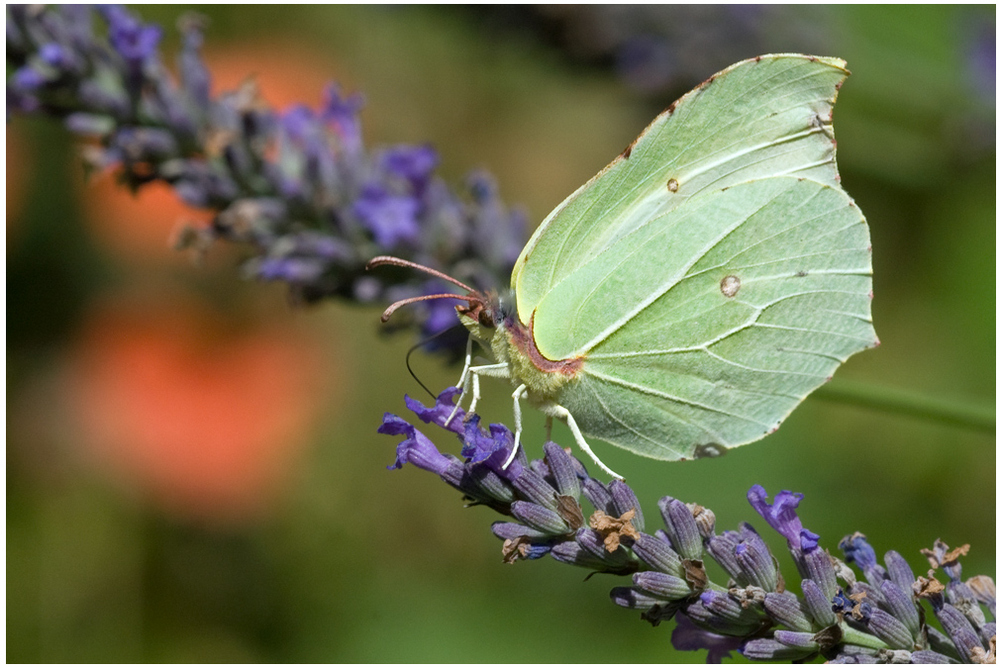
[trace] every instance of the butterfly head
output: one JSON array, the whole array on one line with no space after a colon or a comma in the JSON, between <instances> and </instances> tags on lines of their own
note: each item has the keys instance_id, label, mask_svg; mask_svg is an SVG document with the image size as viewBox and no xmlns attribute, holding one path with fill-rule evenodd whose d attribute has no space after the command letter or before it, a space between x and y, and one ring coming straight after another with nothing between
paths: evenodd
<instances>
[{"instance_id":1,"label":"butterfly head","mask_svg":"<svg viewBox=\"0 0 1000 668\"><path fill-rule=\"evenodd\" d=\"M467 303L456 305L456 310L463 324L472 332L473 336L488 341L492 338L493 330L500 326L512 316L512 299L500 296L494 291L479 291L437 270L404 259L387 256L378 256L367 263L368 269L384 265L400 266L415 269L452 283L468 292L464 295L449 293L426 295L400 300L390 305L383 313L381 319L385 323L397 309L411 303L436 299L456 299Z\"/></svg>"},{"instance_id":2,"label":"butterfly head","mask_svg":"<svg viewBox=\"0 0 1000 668\"><path fill-rule=\"evenodd\" d=\"M498 330L509 329L512 323L516 318L516 311L513 298L508 294L499 294L493 290L483 292L475 291L465 296L469 304L461 304L456 307L461 323L471 332L472 336L489 349L496 335Z\"/></svg>"},{"instance_id":3,"label":"butterfly head","mask_svg":"<svg viewBox=\"0 0 1000 668\"><path fill-rule=\"evenodd\" d=\"M513 316L512 299L506 295L499 295L493 290L484 292L473 291L464 297L468 300L468 305L458 305L456 309L463 322L474 321L480 326L487 329L493 329L506 323Z\"/></svg>"}]
</instances>

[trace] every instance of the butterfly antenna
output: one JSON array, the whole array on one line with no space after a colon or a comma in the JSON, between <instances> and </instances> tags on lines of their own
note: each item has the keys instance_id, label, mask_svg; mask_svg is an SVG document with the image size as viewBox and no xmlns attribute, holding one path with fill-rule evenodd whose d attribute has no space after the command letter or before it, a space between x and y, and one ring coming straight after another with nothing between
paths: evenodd
<instances>
[{"instance_id":1,"label":"butterfly antenna","mask_svg":"<svg viewBox=\"0 0 1000 668\"><path fill-rule=\"evenodd\" d=\"M456 299L464 301L468 301L468 297L461 295L449 293L427 295L400 300L392 304L385 310L381 316L381 320L383 323L388 321L393 313L400 307L413 303L436 299L447 298Z\"/></svg>"},{"instance_id":2,"label":"butterfly antenna","mask_svg":"<svg viewBox=\"0 0 1000 668\"><path fill-rule=\"evenodd\" d=\"M469 292L476 292L473 288L442 272L427 266L403 259L390 256L377 256L369 261L366 266L367 271L379 266L390 265L404 267L414 269L449 282Z\"/></svg>"}]
</instances>

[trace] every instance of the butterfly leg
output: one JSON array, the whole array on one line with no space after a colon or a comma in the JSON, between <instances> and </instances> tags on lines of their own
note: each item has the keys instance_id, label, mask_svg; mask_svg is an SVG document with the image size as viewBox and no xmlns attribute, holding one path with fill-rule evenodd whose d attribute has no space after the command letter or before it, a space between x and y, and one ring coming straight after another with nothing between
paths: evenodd
<instances>
[{"instance_id":1,"label":"butterfly leg","mask_svg":"<svg viewBox=\"0 0 1000 668\"><path fill-rule=\"evenodd\" d=\"M512 395L514 403L514 416L515 430L513 446L510 454L501 468L505 469L511 464L515 457L519 447L519 443L522 429L522 420L520 402L521 399L527 392L525 384L520 384Z\"/></svg>"},{"instance_id":2,"label":"butterfly leg","mask_svg":"<svg viewBox=\"0 0 1000 668\"><path fill-rule=\"evenodd\" d=\"M498 364L484 365L469 368L469 372L472 385L472 393L473 397L469 409L469 413L474 413L477 404L480 398L479 383L479 379L481 375L504 379L508 379L510 375L509 369L507 363L496 363Z\"/></svg>"},{"instance_id":3,"label":"butterfly leg","mask_svg":"<svg viewBox=\"0 0 1000 668\"><path fill-rule=\"evenodd\" d=\"M465 359L462 373L456 386L462 388L462 392L456 401L454 409L446 420L443 426L447 427L456 414L462 403L462 401L466 395L468 390L467 380L471 368L473 339L470 335L467 340Z\"/></svg>"},{"instance_id":4,"label":"butterfly leg","mask_svg":"<svg viewBox=\"0 0 1000 668\"><path fill-rule=\"evenodd\" d=\"M477 404L481 396L480 391L480 380L478 374L473 373L470 374L472 390L472 398L468 412L469 413L475 413Z\"/></svg>"},{"instance_id":5,"label":"butterfly leg","mask_svg":"<svg viewBox=\"0 0 1000 668\"><path fill-rule=\"evenodd\" d=\"M464 387L466 378L472 365L472 354L473 340L472 336L468 336L467 342L464 363L462 372L458 381L455 387Z\"/></svg>"},{"instance_id":6,"label":"butterfly leg","mask_svg":"<svg viewBox=\"0 0 1000 668\"><path fill-rule=\"evenodd\" d=\"M553 417L550 415L546 415L546 421L545 425L546 433L546 441L552 441L552 436Z\"/></svg>"},{"instance_id":7,"label":"butterfly leg","mask_svg":"<svg viewBox=\"0 0 1000 668\"><path fill-rule=\"evenodd\" d=\"M560 405L552 405L544 409L546 414L565 421L574 437L578 446L592 458L592 459L604 472L617 479L624 480L622 476L616 473L606 466L596 455L592 450L584 437L571 413L567 409Z\"/></svg>"}]
</instances>

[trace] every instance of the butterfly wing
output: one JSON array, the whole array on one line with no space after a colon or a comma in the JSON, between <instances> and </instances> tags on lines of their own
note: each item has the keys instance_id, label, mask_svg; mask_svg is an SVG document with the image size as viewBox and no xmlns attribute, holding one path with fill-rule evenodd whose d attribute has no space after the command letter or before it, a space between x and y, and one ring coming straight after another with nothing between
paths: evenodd
<instances>
[{"instance_id":1,"label":"butterfly wing","mask_svg":"<svg viewBox=\"0 0 1000 668\"><path fill-rule=\"evenodd\" d=\"M558 398L584 432L648 457L675 459L703 456L758 439L772 431L807 394L824 382L850 354L877 344L870 313L871 284L870 243L864 216L838 184L831 114L837 90L847 73L841 60L777 54L739 63L708 80L655 120L627 151L559 206L541 225L522 253L512 277L521 319L532 324L537 349L549 360L584 358L583 373Z\"/></svg>"},{"instance_id":2,"label":"butterfly wing","mask_svg":"<svg viewBox=\"0 0 1000 668\"><path fill-rule=\"evenodd\" d=\"M871 268L868 229L860 210L842 190L797 177L775 177L741 184L694 199L618 240L546 295L535 316L545 313L550 338L559 324L559 340L575 342L585 361L580 379L566 388L558 401L572 413L584 433L652 458L677 459L710 455L758 439L771 432L806 395L826 381L849 355L878 343L871 322Z\"/></svg>"},{"instance_id":3,"label":"butterfly wing","mask_svg":"<svg viewBox=\"0 0 1000 668\"><path fill-rule=\"evenodd\" d=\"M749 180L779 175L803 176L823 184L838 185L831 115L838 88L848 73L842 60L789 54L768 55L735 64L704 82L657 117L624 153L564 201L544 220L522 251L511 277L519 312L525 324L545 295L557 284L619 238L699 194Z\"/></svg>"}]
</instances>

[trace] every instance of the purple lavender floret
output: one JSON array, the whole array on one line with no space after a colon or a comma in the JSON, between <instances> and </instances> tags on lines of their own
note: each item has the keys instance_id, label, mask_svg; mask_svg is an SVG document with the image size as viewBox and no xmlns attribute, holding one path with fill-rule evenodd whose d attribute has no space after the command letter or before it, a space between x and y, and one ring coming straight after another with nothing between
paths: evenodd
<instances>
[{"instance_id":1,"label":"purple lavender floret","mask_svg":"<svg viewBox=\"0 0 1000 668\"><path fill-rule=\"evenodd\" d=\"M182 230L178 245L202 251L217 240L239 243L252 249L243 271L250 278L287 283L294 301L313 302L329 298L384 304L404 296L432 295L432 283L414 271L387 266L367 274L365 265L373 256L391 254L438 269L479 289L505 285L527 234L525 216L501 203L493 178L476 172L462 188L452 190L437 174L438 154L428 145L402 145L373 149L364 144L361 120L364 98L330 83L318 108L295 105L281 111L267 107L252 81L212 97L210 74L201 56L206 21L191 14L180 19L181 46L177 58L178 79L168 72L160 52L165 31L122 6L88 7L11 5L7 9L8 67L7 112L61 118L72 132L98 141L84 152L89 169L116 170L122 183L136 190L153 181L167 182L187 205L211 210L216 215L208 227ZM417 329L422 339L456 325L453 301L403 308L388 330ZM463 351L465 336L435 338L431 347L457 357ZM269 201L281 206L258 206Z\"/></svg>"},{"instance_id":2,"label":"purple lavender floret","mask_svg":"<svg viewBox=\"0 0 1000 668\"><path fill-rule=\"evenodd\" d=\"M992 618L995 610L995 585L984 575L962 581L959 559L968 546L953 550L939 541L926 552L933 568L944 568L951 579L947 586L932 578L917 578L899 553L888 551L883 566L868 539L856 533L839 542L846 561L834 558L820 546L818 535L804 528L797 512L803 495L781 491L770 504L765 490L756 484L747 496L751 504L783 538L803 575L801 597L789 591L766 542L748 523L717 535L714 513L696 504L686 504L667 495L658 502L665 528L645 534L642 510L634 491L620 479L607 484L589 476L581 462L553 442L544 444L544 458L528 462L522 447L511 466L503 467L513 442L510 430L500 424L482 428L477 417L454 408L460 390L449 387L430 408L407 397L407 406L424 422L445 429L460 438L463 459L440 453L430 441L403 419L387 413L380 432L407 436L398 448L395 469L408 462L439 475L474 504L488 506L506 517L490 528L503 542L502 557L505 562L532 561L548 556L558 562L598 572L631 577L629 583L611 588L610 599L618 606L637 611L653 625L677 619L671 643L679 650L708 650L708 662L717 662L736 649L747 659L769 661L802 661L820 657L832 663L908 663L988 661L994 658L996 625L980 608L986 605ZM713 582L702 560L706 554L719 563L730 578L727 583ZM927 599L944 632L926 624L921 600ZM860 580L847 564L859 565L868 581ZM583 514L583 499L594 509L589 518Z\"/></svg>"},{"instance_id":3,"label":"purple lavender floret","mask_svg":"<svg viewBox=\"0 0 1000 668\"><path fill-rule=\"evenodd\" d=\"M801 576L810 579L821 587L828 598L832 597L836 589L836 573L829 558L823 550L819 548L819 535L803 527L801 520L798 516L796 510L803 497L802 494L785 491L776 494L773 503L768 503L766 490L760 485L754 485L749 491L747 497L751 505L768 523L773 529L786 538L788 548Z\"/></svg>"},{"instance_id":4,"label":"purple lavender floret","mask_svg":"<svg viewBox=\"0 0 1000 668\"><path fill-rule=\"evenodd\" d=\"M421 203L412 195L395 195L379 184L368 184L363 189L360 197L355 203L353 211L371 233L378 244L389 251L394 251L402 245L411 245L417 242L420 232L418 217Z\"/></svg>"},{"instance_id":5,"label":"purple lavender floret","mask_svg":"<svg viewBox=\"0 0 1000 668\"><path fill-rule=\"evenodd\" d=\"M715 633L704 629L698 626L685 614L676 614L676 625L671 636L671 643L676 649L684 651L692 651L707 649L706 663L721 663L723 658L728 658L733 651L737 651L742 643L740 638Z\"/></svg>"},{"instance_id":6,"label":"purple lavender floret","mask_svg":"<svg viewBox=\"0 0 1000 668\"><path fill-rule=\"evenodd\" d=\"M480 416L472 413L464 423L464 431L462 435L464 443L461 454L473 463L485 463L496 470L496 463L501 464L498 474L511 476L511 480L516 479L523 464L515 459L505 470L502 465L507 459L513 447L513 433L503 425L497 424L490 424L486 433L480 428Z\"/></svg>"},{"instance_id":7,"label":"purple lavender floret","mask_svg":"<svg viewBox=\"0 0 1000 668\"><path fill-rule=\"evenodd\" d=\"M330 83L325 89L320 112L322 119L336 131L340 138L347 153L353 155L361 151L362 147L361 127L359 117L360 112L364 105L364 97L358 93L345 97L341 95L340 86L335 83Z\"/></svg>"},{"instance_id":8,"label":"purple lavender floret","mask_svg":"<svg viewBox=\"0 0 1000 668\"><path fill-rule=\"evenodd\" d=\"M406 439L400 443L397 449L396 461L387 468L394 469L402 468L403 464L409 463L442 476L448 471L453 463L451 459L439 452L429 439L399 417L386 413L382 424L379 429L379 433L394 435L405 435Z\"/></svg>"},{"instance_id":9,"label":"purple lavender floret","mask_svg":"<svg viewBox=\"0 0 1000 668\"><path fill-rule=\"evenodd\" d=\"M428 424L435 424L440 427L448 429L461 436L466 431L464 426L466 413L461 407L456 409L455 405L461 393L461 388L451 387L445 389L436 399L434 405L428 408L418 401L407 396L405 398L405 403L408 409L415 413L419 419Z\"/></svg>"},{"instance_id":10,"label":"purple lavender floret","mask_svg":"<svg viewBox=\"0 0 1000 668\"><path fill-rule=\"evenodd\" d=\"M768 523L772 528L786 538L792 550L799 550L803 549L801 545L803 526L796 512L797 507L803 498L802 494L785 491L780 492L776 495L773 503L767 503L767 494L763 487L755 484L748 493L747 497L751 505ZM809 539L815 544L811 534Z\"/></svg>"},{"instance_id":11,"label":"purple lavender floret","mask_svg":"<svg viewBox=\"0 0 1000 668\"><path fill-rule=\"evenodd\" d=\"M415 195L419 198L423 195L428 183L439 163L437 152L429 144L420 146L399 146L388 149L381 155L379 160L381 168L391 175L407 181L411 186Z\"/></svg>"},{"instance_id":12,"label":"purple lavender floret","mask_svg":"<svg viewBox=\"0 0 1000 668\"><path fill-rule=\"evenodd\" d=\"M155 61L158 55L158 47L164 31L156 24L144 24L123 7L114 5L107 5L99 9L108 26L110 44L131 68L137 69L148 63Z\"/></svg>"}]
</instances>

